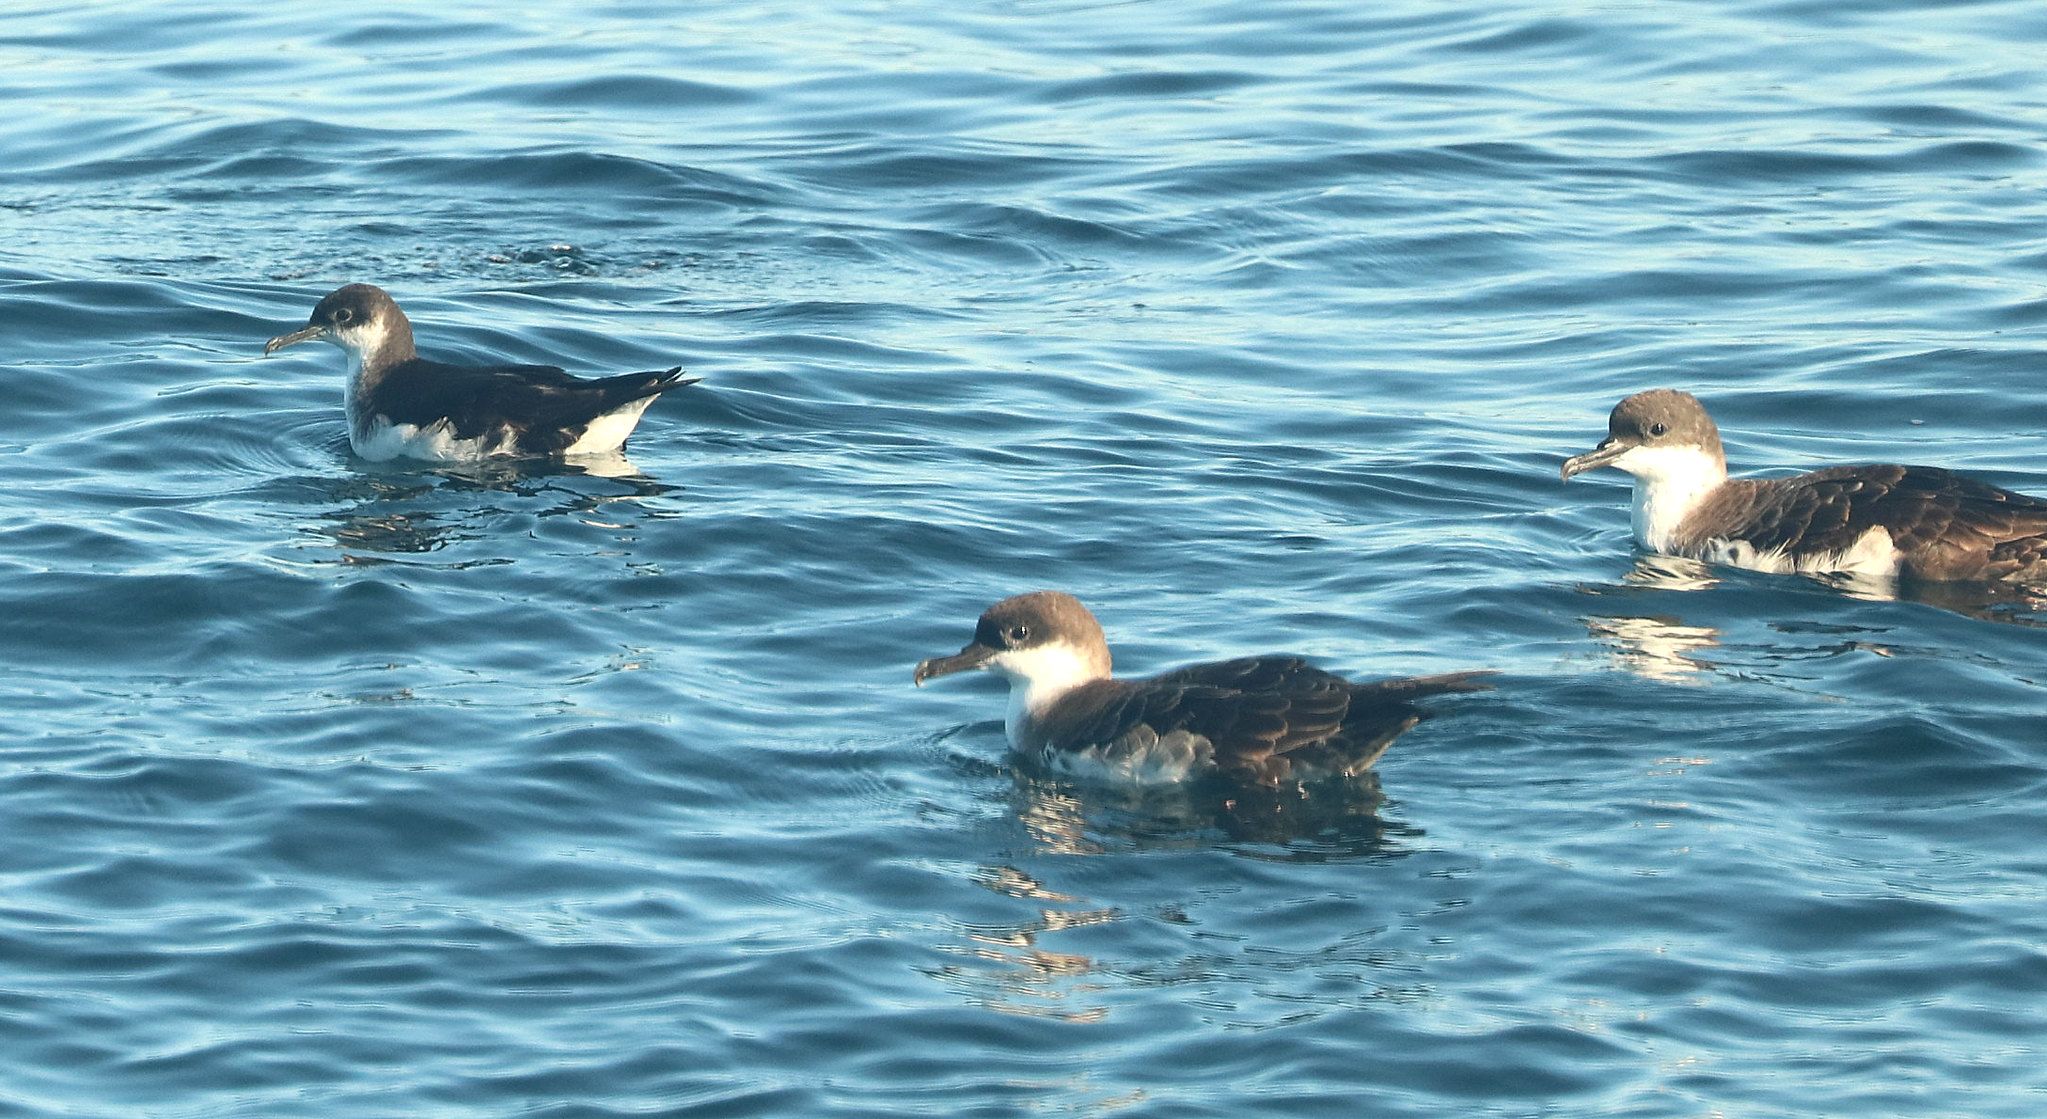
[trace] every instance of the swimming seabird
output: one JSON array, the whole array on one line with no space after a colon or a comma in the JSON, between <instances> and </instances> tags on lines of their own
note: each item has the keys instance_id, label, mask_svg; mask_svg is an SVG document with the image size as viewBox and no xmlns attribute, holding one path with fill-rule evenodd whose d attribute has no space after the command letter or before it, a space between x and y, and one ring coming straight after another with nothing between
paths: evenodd
<instances>
[{"instance_id":1,"label":"swimming seabird","mask_svg":"<svg viewBox=\"0 0 2047 1119\"><path fill-rule=\"evenodd\" d=\"M1041 591L1003 599L980 615L974 639L955 655L924 660L914 669L914 683L973 669L996 669L1008 677L1012 689L1005 731L1012 746L1055 769L1145 783L1165 783L1216 770L1265 785L1363 772L1398 736L1430 714L1409 701L1431 695L1484 690L1481 671L1355 683L1289 656L1262 656L1199 664L1145 679L1113 679L1108 645L1097 619L1072 595Z\"/></svg>"},{"instance_id":2,"label":"swimming seabird","mask_svg":"<svg viewBox=\"0 0 2047 1119\"><path fill-rule=\"evenodd\" d=\"M379 462L400 456L443 462L469 462L487 458L601 454L619 450L655 396L699 380L681 376L681 368L592 379L573 378L558 367L535 365L454 365L418 357L409 320L383 289L359 282L339 288L319 301L305 327L270 339L263 348L266 355L307 340L324 340L347 351L354 360L345 400L351 445L358 456Z\"/></svg>"},{"instance_id":3,"label":"swimming seabird","mask_svg":"<svg viewBox=\"0 0 2047 1119\"><path fill-rule=\"evenodd\" d=\"M1680 390L1654 389L1629 396L1612 409L1605 441L1562 464L1562 478L1607 465L1634 475L1633 529L1636 540L1652 551L1765 571L1830 572L1927 580L2047 580L2047 500L2006 490L1941 468L1897 465L1839 466L1779 479L1728 479L1719 431L1698 399Z\"/></svg>"}]
</instances>

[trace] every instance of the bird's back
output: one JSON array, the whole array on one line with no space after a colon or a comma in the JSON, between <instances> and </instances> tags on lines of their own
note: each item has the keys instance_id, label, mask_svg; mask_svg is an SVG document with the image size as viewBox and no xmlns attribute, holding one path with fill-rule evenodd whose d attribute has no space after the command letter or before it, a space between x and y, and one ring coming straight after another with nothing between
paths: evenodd
<instances>
[{"instance_id":1,"label":"bird's back","mask_svg":"<svg viewBox=\"0 0 2047 1119\"><path fill-rule=\"evenodd\" d=\"M1210 765L1269 785L1306 777L1363 772L1400 735L1427 715L1411 701L1425 696L1483 689L1477 672L1357 684L1290 656L1265 656L1194 665L1148 679L1092 681L1061 697L1031 744L1050 759L1149 772L1171 780L1173 767L1192 769Z\"/></svg>"}]
</instances>

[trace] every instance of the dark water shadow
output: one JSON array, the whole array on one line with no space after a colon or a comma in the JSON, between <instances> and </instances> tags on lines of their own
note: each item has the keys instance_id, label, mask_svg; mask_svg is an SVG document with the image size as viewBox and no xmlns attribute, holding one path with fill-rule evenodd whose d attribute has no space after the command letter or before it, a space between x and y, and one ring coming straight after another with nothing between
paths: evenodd
<instances>
[{"instance_id":1,"label":"dark water shadow","mask_svg":"<svg viewBox=\"0 0 2047 1119\"><path fill-rule=\"evenodd\" d=\"M403 563L468 542L489 538L493 521L512 515L542 519L571 516L620 528L638 517L642 502L682 491L639 472L622 454L575 460L515 460L453 465L358 464L365 469L329 487L329 497L338 507L318 514L306 531L342 552L338 562L346 564ZM454 563L458 567L511 562L499 557Z\"/></svg>"},{"instance_id":2,"label":"dark water shadow","mask_svg":"<svg viewBox=\"0 0 2047 1119\"><path fill-rule=\"evenodd\" d=\"M1760 614L1748 619L1782 642L1731 638L1729 627L1742 628L1726 611L1740 603L1700 597L1699 607L1721 611L1718 625L1698 624L1673 609L1684 601L1666 592L1690 595L1718 589L1736 595L1744 589L1822 588L1860 602L1920 604L1972 619L2022 627L2042 627L2047 589L2007 583L1934 583L1833 574L1782 575L1722 570L1691 559L1643 554L1618 584L1580 584L1576 589L1581 595L1639 607L1654 598L1656 609L1605 609L1580 617L1590 636L1607 651L1614 668L1660 683L1704 683L1715 676L1752 682L1778 680L1782 672L1798 664L1860 652L1976 658L1978 654L1950 649L1931 636L1918 637L1896 616L1851 614L1830 620Z\"/></svg>"},{"instance_id":3,"label":"dark water shadow","mask_svg":"<svg viewBox=\"0 0 2047 1119\"><path fill-rule=\"evenodd\" d=\"M2020 626L2040 627L2047 624L2047 587L2010 583L1934 583L1906 581L1897 588L1896 599L1931 606L1980 620Z\"/></svg>"},{"instance_id":4,"label":"dark water shadow","mask_svg":"<svg viewBox=\"0 0 2047 1119\"><path fill-rule=\"evenodd\" d=\"M1979 619L2021 625L2042 625L2042 613L2047 611L2047 586L1998 581L1936 582L1907 578L1885 578L1845 573L1767 574L1720 568L1698 561L1674 556L1640 554L1631 569L1622 575L1620 584L1580 584L1579 591L1591 595L1616 595L1638 590L1695 592L1714 589L1731 579L1797 580L1807 585L1817 585L1863 601L1917 603Z\"/></svg>"},{"instance_id":5,"label":"dark water shadow","mask_svg":"<svg viewBox=\"0 0 2047 1119\"><path fill-rule=\"evenodd\" d=\"M1224 933L1161 956L1127 950L1126 938L1148 939L1159 926L1194 928L1206 923L1178 892L1116 891L1125 900L1107 901L1102 885L1062 860L1073 857L1170 856L1220 852L1230 857L1286 864L1336 864L1402 858L1423 831L1397 820L1375 774L1282 789L1253 788L1218 777L1153 788L1073 782L1008 761L1001 765L977 756L972 764L957 758L973 775L1010 782L1005 799L1028 839L1026 847L972 870L973 885L1012 902L955 918L956 936L938 945L945 961L924 971L928 978L983 1009L1006 1015L1076 1023L1105 1021L1133 987L1199 988L1254 983L1274 967L1344 967L1356 970L1373 998L1385 997L1383 975L1393 968L1369 936L1341 936L1299 951L1263 943L1244 944ZM1166 872L1130 864L1127 868L1141 878ZM1124 870L1105 868L1113 880Z\"/></svg>"},{"instance_id":6,"label":"dark water shadow","mask_svg":"<svg viewBox=\"0 0 2047 1119\"><path fill-rule=\"evenodd\" d=\"M1389 803L1375 774L1276 788L1249 786L1217 776L1164 786L1128 787L1075 783L1019 768L1011 797L1012 809L1037 848L1047 854L1097 854L1175 850L1214 849L1245 858L1279 862L1314 863L1395 858L1409 853L1407 843L1425 833L1385 813Z\"/></svg>"}]
</instances>

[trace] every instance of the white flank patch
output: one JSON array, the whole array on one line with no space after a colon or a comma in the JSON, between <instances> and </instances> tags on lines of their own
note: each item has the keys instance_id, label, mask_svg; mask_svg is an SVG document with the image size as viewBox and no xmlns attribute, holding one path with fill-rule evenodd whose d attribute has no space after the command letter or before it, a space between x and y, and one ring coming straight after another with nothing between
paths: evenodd
<instances>
[{"instance_id":1,"label":"white flank patch","mask_svg":"<svg viewBox=\"0 0 2047 1119\"><path fill-rule=\"evenodd\" d=\"M1817 552L1794 556L1781 549L1760 553L1746 541L1714 540L1706 544L1704 559L1768 573L1794 573L1817 574L1842 573L1886 579L1894 578L1901 568L1901 556L1889 532L1881 527L1872 527L1850 547L1832 552Z\"/></svg>"},{"instance_id":2,"label":"white flank patch","mask_svg":"<svg viewBox=\"0 0 2047 1119\"><path fill-rule=\"evenodd\" d=\"M635 428L642 415L657 397L648 396L594 419L578 440L563 451L565 455L605 454L619 449Z\"/></svg>"},{"instance_id":3,"label":"white flank patch","mask_svg":"<svg viewBox=\"0 0 2047 1119\"><path fill-rule=\"evenodd\" d=\"M472 462L513 453L514 436L508 429L493 443L486 438L458 439L452 433L452 426L447 420L424 426L391 423L386 417L377 416L358 437L356 425L351 424L351 443L357 455L371 461L388 461L401 456L436 462Z\"/></svg>"}]
</instances>

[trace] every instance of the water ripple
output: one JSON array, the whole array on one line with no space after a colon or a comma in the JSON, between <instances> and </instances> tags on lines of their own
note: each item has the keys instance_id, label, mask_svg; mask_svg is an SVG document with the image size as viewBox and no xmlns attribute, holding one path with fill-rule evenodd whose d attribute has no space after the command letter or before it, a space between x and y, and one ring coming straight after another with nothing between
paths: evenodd
<instances>
[{"instance_id":1,"label":"water ripple","mask_svg":"<svg viewBox=\"0 0 2047 1119\"><path fill-rule=\"evenodd\" d=\"M2035 1115L2040 994L2041 602L2010 588L1866 588L1635 558L1619 482L1554 478L1626 391L1672 383L1709 398L1738 471L1909 457L2042 493L2036 74L2047 21L2034 6L1744 2L1707 8L1057 2L975 7L750 5L340 11L33 5L0 16L10 180L0 186L0 318L12 345L0 408L0 695L16 732L0 759L0 1111L27 1115L1356 1113L1816 1114ZM1360 677L1493 667L1501 684L1413 730L1364 781L1308 790L1107 790L1067 783L1009 755L991 680L911 688L910 665L960 644L990 599L1041 585L1072 588L1101 614L1124 672L1283 648ZM430 356L554 363L585 374L685 364L705 383L654 408L619 459L446 470L352 457L335 352L257 353L336 284L390 287Z\"/></svg>"}]
</instances>

